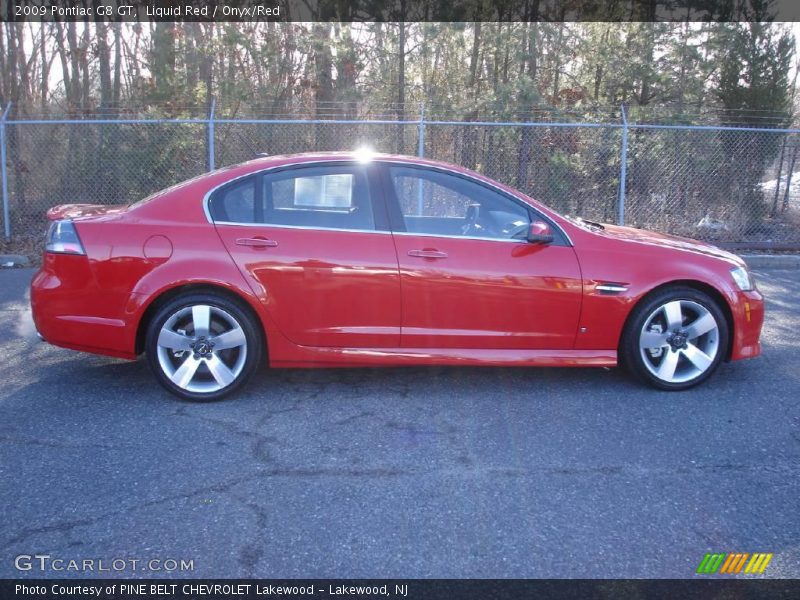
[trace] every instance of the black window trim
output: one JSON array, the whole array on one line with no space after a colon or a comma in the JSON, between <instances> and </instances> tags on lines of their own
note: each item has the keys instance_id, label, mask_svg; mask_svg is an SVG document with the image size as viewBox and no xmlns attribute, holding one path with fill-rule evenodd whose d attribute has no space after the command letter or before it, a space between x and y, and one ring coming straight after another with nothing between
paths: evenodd
<instances>
[{"instance_id":1,"label":"black window trim","mask_svg":"<svg viewBox=\"0 0 800 600\"><path fill-rule=\"evenodd\" d=\"M391 177L390 167L400 167L412 170L428 171L459 178L482 187L510 200L526 210L531 221L540 220L547 222L554 234L554 241L549 245L562 246L572 246L571 240L559 225L527 203L506 191L463 173L457 172L443 167L396 161L380 161L380 168L375 174L381 178L384 196L388 206L389 222L393 234L426 237L431 237L453 239L467 239L488 241L520 243L528 243L526 239L481 237L462 235L432 234L406 231L405 222Z\"/></svg>"}]
</instances>

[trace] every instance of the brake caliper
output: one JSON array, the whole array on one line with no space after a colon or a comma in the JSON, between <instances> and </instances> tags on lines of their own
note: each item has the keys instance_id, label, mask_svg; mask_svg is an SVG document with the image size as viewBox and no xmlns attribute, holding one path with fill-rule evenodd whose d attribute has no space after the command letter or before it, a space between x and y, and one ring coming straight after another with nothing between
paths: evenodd
<instances>
[{"instance_id":1,"label":"brake caliper","mask_svg":"<svg viewBox=\"0 0 800 600\"><path fill-rule=\"evenodd\" d=\"M650 353L652 358L658 358L662 356L664 349L662 346L657 348L650 348L646 350ZM659 334L663 333L663 329L661 325L657 323L653 323L648 330L650 332Z\"/></svg>"}]
</instances>

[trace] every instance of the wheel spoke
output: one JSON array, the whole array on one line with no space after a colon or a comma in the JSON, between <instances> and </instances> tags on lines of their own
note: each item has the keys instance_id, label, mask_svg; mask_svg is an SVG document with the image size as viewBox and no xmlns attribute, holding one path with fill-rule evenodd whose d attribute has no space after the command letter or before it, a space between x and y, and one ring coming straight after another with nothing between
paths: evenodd
<instances>
[{"instance_id":1,"label":"wheel spoke","mask_svg":"<svg viewBox=\"0 0 800 600\"><path fill-rule=\"evenodd\" d=\"M673 378L677 367L679 356L678 352L669 351L665 352L657 370L657 374L659 378L665 381L671 381Z\"/></svg>"},{"instance_id":2,"label":"wheel spoke","mask_svg":"<svg viewBox=\"0 0 800 600\"><path fill-rule=\"evenodd\" d=\"M171 379L175 384L184 389L188 386L195 374L200 364L201 361L189 355L171 377Z\"/></svg>"},{"instance_id":3,"label":"wheel spoke","mask_svg":"<svg viewBox=\"0 0 800 600\"><path fill-rule=\"evenodd\" d=\"M194 329L194 335L197 337L204 336L208 338L210 326L210 307L206 305L196 305L192 307L192 317Z\"/></svg>"},{"instance_id":4,"label":"wheel spoke","mask_svg":"<svg viewBox=\"0 0 800 600\"><path fill-rule=\"evenodd\" d=\"M679 329L682 325L682 310L680 301L676 300L668 303L663 306L663 308L667 323L667 329L672 330Z\"/></svg>"},{"instance_id":5,"label":"wheel spoke","mask_svg":"<svg viewBox=\"0 0 800 600\"><path fill-rule=\"evenodd\" d=\"M691 323L686 329L688 335L688 339L694 339L717 328L717 324L715 319L708 311L706 313L700 316Z\"/></svg>"},{"instance_id":6,"label":"wheel spoke","mask_svg":"<svg viewBox=\"0 0 800 600\"><path fill-rule=\"evenodd\" d=\"M168 329L162 329L159 334L158 345L167 348L174 350L190 350L191 338Z\"/></svg>"},{"instance_id":7,"label":"wheel spoke","mask_svg":"<svg viewBox=\"0 0 800 600\"><path fill-rule=\"evenodd\" d=\"M643 349L657 349L668 345L666 339L668 334L650 331L646 331L641 334L640 343L640 347Z\"/></svg>"},{"instance_id":8,"label":"wheel spoke","mask_svg":"<svg viewBox=\"0 0 800 600\"><path fill-rule=\"evenodd\" d=\"M239 347L245 345L246 341L245 335L242 328L237 326L238 327L214 337L210 340L214 345L214 351Z\"/></svg>"},{"instance_id":9,"label":"wheel spoke","mask_svg":"<svg viewBox=\"0 0 800 600\"><path fill-rule=\"evenodd\" d=\"M233 373L219 358L216 354L212 354L211 358L207 359L206 363L209 370L218 384L222 387L229 385L235 379L235 375Z\"/></svg>"},{"instance_id":10,"label":"wheel spoke","mask_svg":"<svg viewBox=\"0 0 800 600\"><path fill-rule=\"evenodd\" d=\"M690 343L686 348L682 350L683 355L697 368L701 371L705 371L712 364L713 359L696 346Z\"/></svg>"}]
</instances>

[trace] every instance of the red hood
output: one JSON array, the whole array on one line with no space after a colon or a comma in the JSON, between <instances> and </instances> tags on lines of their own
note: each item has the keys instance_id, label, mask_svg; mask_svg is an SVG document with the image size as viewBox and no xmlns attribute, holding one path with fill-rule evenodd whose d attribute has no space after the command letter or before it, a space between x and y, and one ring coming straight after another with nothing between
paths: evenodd
<instances>
[{"instance_id":1,"label":"red hood","mask_svg":"<svg viewBox=\"0 0 800 600\"><path fill-rule=\"evenodd\" d=\"M707 243L687 238L646 230L609 224L603 224L604 230L600 234L611 238L673 248L702 254L725 260L734 264L744 266L744 261L739 256Z\"/></svg>"},{"instance_id":2,"label":"red hood","mask_svg":"<svg viewBox=\"0 0 800 600\"><path fill-rule=\"evenodd\" d=\"M70 204L66 204L53 207L47 211L46 215L49 220L68 219L75 219L83 217L91 217L116 214L126 210L127 205Z\"/></svg>"}]
</instances>

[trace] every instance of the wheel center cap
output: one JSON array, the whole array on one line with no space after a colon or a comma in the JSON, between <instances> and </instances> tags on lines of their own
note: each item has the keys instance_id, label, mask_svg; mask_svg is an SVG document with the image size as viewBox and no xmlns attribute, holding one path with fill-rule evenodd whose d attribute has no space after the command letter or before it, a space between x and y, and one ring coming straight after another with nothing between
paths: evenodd
<instances>
[{"instance_id":1,"label":"wheel center cap","mask_svg":"<svg viewBox=\"0 0 800 600\"><path fill-rule=\"evenodd\" d=\"M195 347L195 352L199 354L204 355L210 352L210 347L208 343L204 341L199 341Z\"/></svg>"},{"instance_id":2,"label":"wheel center cap","mask_svg":"<svg viewBox=\"0 0 800 600\"><path fill-rule=\"evenodd\" d=\"M672 334L668 341L673 350L676 350L687 347L688 335L684 332L680 331Z\"/></svg>"}]
</instances>

